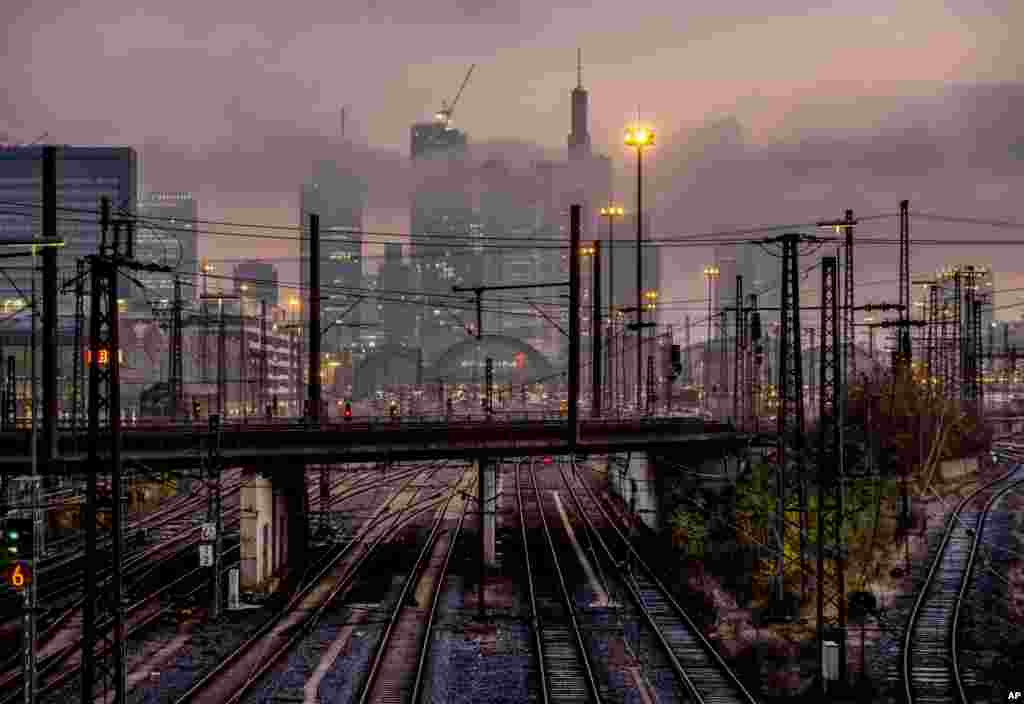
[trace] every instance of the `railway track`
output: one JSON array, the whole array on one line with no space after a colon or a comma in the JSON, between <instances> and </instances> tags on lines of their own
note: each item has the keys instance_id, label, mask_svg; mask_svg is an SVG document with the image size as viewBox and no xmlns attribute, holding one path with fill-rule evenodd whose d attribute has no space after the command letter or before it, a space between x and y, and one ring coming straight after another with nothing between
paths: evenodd
<instances>
[{"instance_id":1,"label":"railway track","mask_svg":"<svg viewBox=\"0 0 1024 704\"><path fill-rule=\"evenodd\" d=\"M687 696L695 702L711 704L753 704L757 701L747 690L636 550L586 482L580 480L575 462L571 460L571 476L566 473L563 463L559 462L558 468L578 516L598 547L612 573L621 584L667 657L677 680ZM612 545L608 544L595 523L595 519L606 526Z\"/></svg>"},{"instance_id":2,"label":"railway track","mask_svg":"<svg viewBox=\"0 0 1024 704\"><path fill-rule=\"evenodd\" d=\"M192 567L196 557L189 551L199 542L198 525L189 512L201 505L205 512L205 499L200 497L196 506L189 503L165 514L158 522L163 529L169 528L166 541L129 557L125 562L131 582L126 586L126 597L132 600L126 605L126 637L130 637L153 623L166 613L168 604L199 597L209 586L209 568ZM37 666L41 694L55 690L79 672L81 656L80 635L82 598L78 598L41 632L37 641ZM5 662L0 674L0 704L14 701L23 689L19 655ZM339 496L331 495L333 505L374 489L376 473L368 472L364 477L357 474L347 492ZM239 564L237 553L239 545L225 546L222 585L228 571ZM224 528L228 530L239 526L240 510L238 505L227 508L224 514ZM231 495L239 494L241 478L224 489ZM174 566L183 560L182 573ZM334 483L333 489L345 480Z\"/></svg>"},{"instance_id":3,"label":"railway track","mask_svg":"<svg viewBox=\"0 0 1024 704\"><path fill-rule=\"evenodd\" d=\"M323 568L300 590L293 596L276 617L270 620L175 700L177 704L196 702L214 704L235 704L287 654L297 646L308 632L352 585L359 570L371 557L374 550L394 536L399 530L425 512L435 509L447 498L442 491L426 498L424 506L410 507L423 488L412 486L417 478L431 479L442 468L435 468L407 478L372 515L343 547L334 553Z\"/></svg>"},{"instance_id":4,"label":"railway track","mask_svg":"<svg viewBox=\"0 0 1024 704\"><path fill-rule=\"evenodd\" d=\"M144 584L146 575L159 568L160 563L177 555L194 541L199 528L196 513L205 506L201 497L191 497L135 520L126 537L126 544L130 544L128 536L140 536L154 530L160 530L162 540L155 545L144 544L140 539L133 542L137 547L126 555L124 571L134 584ZM40 574L41 593L40 602L49 605L39 626L37 649L42 650L57 637L61 630L79 618L84 597L82 593L81 550L72 555L59 557L44 564ZM8 684L10 671L20 669L21 653L8 655L0 664L0 689ZM233 476L225 488L225 498L229 499L238 492L241 479ZM98 575L101 583L110 577L105 570ZM6 626L20 628L20 618Z\"/></svg>"},{"instance_id":5,"label":"railway track","mask_svg":"<svg viewBox=\"0 0 1024 704\"><path fill-rule=\"evenodd\" d=\"M962 604L971 581L970 577L982 536L984 524L992 505L1003 495L1024 482L1024 465L1017 464L1010 471L983 485L960 501L948 520L944 535L909 616L903 639L900 665L903 693L906 703L931 703L968 702L961 677L957 640L957 633Z\"/></svg>"},{"instance_id":6,"label":"railway track","mask_svg":"<svg viewBox=\"0 0 1024 704\"><path fill-rule=\"evenodd\" d=\"M405 581L372 656L369 671L355 700L360 704L401 704L418 701L424 689L424 675L429 656L430 636L439 598L450 560L467 515L469 502L463 499L457 524L454 529L442 529L452 521L449 514L455 497L454 492L438 512L429 535ZM411 595L422 582L425 591L431 595L429 608L425 610L415 601L410 603ZM465 481L472 475L466 474L463 479L461 493L470 493L475 485L475 481Z\"/></svg>"},{"instance_id":7,"label":"railway track","mask_svg":"<svg viewBox=\"0 0 1024 704\"><path fill-rule=\"evenodd\" d=\"M541 701L547 704L602 702L602 697L570 592L567 585L545 514L543 498L533 466L533 459L522 462L521 468L528 469L532 489L523 490L520 470L515 473L515 485L521 532L535 652L539 671ZM528 543L526 529L528 512L533 524L540 524L544 545Z\"/></svg>"}]
</instances>

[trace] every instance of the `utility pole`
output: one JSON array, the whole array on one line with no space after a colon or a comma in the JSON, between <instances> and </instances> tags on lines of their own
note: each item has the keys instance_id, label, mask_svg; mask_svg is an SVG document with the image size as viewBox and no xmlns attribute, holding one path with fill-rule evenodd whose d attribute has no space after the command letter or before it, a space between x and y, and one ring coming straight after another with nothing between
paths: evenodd
<instances>
[{"instance_id":1,"label":"utility pole","mask_svg":"<svg viewBox=\"0 0 1024 704\"><path fill-rule=\"evenodd\" d=\"M909 266L909 200L901 200L900 205L899 222L900 226L899 261L899 305L903 306L900 315L902 324L898 332L898 352L904 373L909 373L912 356L909 322L911 314L910 277Z\"/></svg>"},{"instance_id":2,"label":"utility pole","mask_svg":"<svg viewBox=\"0 0 1024 704\"><path fill-rule=\"evenodd\" d=\"M59 417L57 399L58 368L57 309L58 270L57 265L57 247L45 245L42 249L42 315L43 321L42 382L43 402L42 425L43 430L41 460L43 466L51 473L56 472L57 448L57 421ZM49 145L43 147L42 199L43 203L42 222L43 237L47 240L54 241L58 239L57 226L57 167L58 155L56 146Z\"/></svg>"},{"instance_id":3,"label":"utility pole","mask_svg":"<svg viewBox=\"0 0 1024 704\"><path fill-rule=\"evenodd\" d=\"M761 365L764 353L760 314L758 310L758 296L755 292L749 295L749 311L750 315L749 330L750 344L752 348L752 354L748 356L747 362L749 366L747 376L750 386L744 389L744 394L748 395L747 403L748 413L748 419L747 428L756 434L759 430L761 388Z\"/></svg>"},{"instance_id":4,"label":"utility pole","mask_svg":"<svg viewBox=\"0 0 1024 704\"><path fill-rule=\"evenodd\" d=\"M82 406L84 395L82 386L84 382L84 352L83 348L85 319L84 314L85 261L81 259L77 260L76 267L76 277L74 282L75 304L75 326L74 330L75 340L74 344L75 354L73 362L72 421L74 443L76 451L78 450L78 434L83 420L84 412Z\"/></svg>"},{"instance_id":5,"label":"utility pole","mask_svg":"<svg viewBox=\"0 0 1024 704\"><path fill-rule=\"evenodd\" d=\"M580 297L580 255L581 205L573 204L570 208L570 256L569 327L569 363L568 436L570 451L574 450L577 442L578 402L579 391L580 333L579 305ZM639 375L640 351L638 344L638 373ZM638 311L638 320L642 317L642 313ZM639 301L640 295L639 289L637 295ZM638 273L640 267L638 258Z\"/></svg>"},{"instance_id":6,"label":"utility pole","mask_svg":"<svg viewBox=\"0 0 1024 704\"><path fill-rule=\"evenodd\" d=\"M856 379L857 373L855 317L854 312L855 301L854 290L854 243L853 238L855 221L852 209L846 209L844 216L843 227L845 236L844 293L844 321L843 340L845 344L846 358L843 373L842 387L844 415L849 396L849 382Z\"/></svg>"},{"instance_id":7,"label":"utility pole","mask_svg":"<svg viewBox=\"0 0 1024 704\"><path fill-rule=\"evenodd\" d=\"M735 300L736 310L734 340L733 381L733 423L738 427L742 427L741 415L743 408L741 401L741 395L745 386L743 375L743 358L745 351L744 328L743 293L743 275L736 275L736 281Z\"/></svg>"},{"instance_id":8,"label":"utility pole","mask_svg":"<svg viewBox=\"0 0 1024 704\"><path fill-rule=\"evenodd\" d=\"M226 325L223 299L219 297L218 302L219 313L218 328L217 367L217 391L216 395L218 413L222 419L226 418L227 408L226 359Z\"/></svg>"},{"instance_id":9,"label":"utility pole","mask_svg":"<svg viewBox=\"0 0 1024 704\"><path fill-rule=\"evenodd\" d=\"M204 258L201 268L202 278L201 305L201 320L200 339L201 343L200 352L200 373L203 384L209 384L209 352L208 348L209 332L208 289L208 274L210 270L210 266Z\"/></svg>"},{"instance_id":10,"label":"utility pole","mask_svg":"<svg viewBox=\"0 0 1024 704\"><path fill-rule=\"evenodd\" d=\"M86 521L86 590L83 613L82 701L94 701L96 679L102 680L101 691L114 691L114 704L124 704L127 695L125 637L125 613L123 601L123 569L122 498L120 448L121 437L117 276L117 263L120 254L119 223L114 223L113 245L107 245L107 232L111 225L109 200L104 196L101 207L101 252L91 257L90 356L89 425L89 471L87 475ZM111 476L112 585L101 589L97 527L97 476L109 469ZM108 638L102 625L112 616L112 639ZM98 641L106 639L108 647L96 652ZM112 662L108 665L104 661L103 652L109 653ZM100 440L105 425L107 437Z\"/></svg>"},{"instance_id":11,"label":"utility pole","mask_svg":"<svg viewBox=\"0 0 1024 704\"><path fill-rule=\"evenodd\" d=\"M309 330L309 373L308 390L311 420L315 424L320 422L322 413L320 363L321 334L320 323L320 229L319 214L312 213L309 217L310 237L310 283Z\"/></svg>"},{"instance_id":12,"label":"utility pole","mask_svg":"<svg viewBox=\"0 0 1024 704\"><path fill-rule=\"evenodd\" d=\"M691 317L687 314L684 319L684 357L683 364L685 372L684 384L691 385L693 381L691 362Z\"/></svg>"},{"instance_id":13,"label":"utility pole","mask_svg":"<svg viewBox=\"0 0 1024 704\"><path fill-rule=\"evenodd\" d=\"M602 411L602 368L603 354L602 341L604 337L601 280L601 240L595 240L593 244L592 265L592 316L591 320L592 368L592 416L600 419Z\"/></svg>"},{"instance_id":14,"label":"utility pole","mask_svg":"<svg viewBox=\"0 0 1024 704\"><path fill-rule=\"evenodd\" d=\"M777 553L774 597L778 606L782 605L784 595L787 471L791 467L790 476L795 477L800 488L800 510L804 511L802 471L804 412L799 293L800 287L798 244L802 241L818 241L795 233L790 233L766 241L782 243L782 287L780 321L780 347L778 367L778 390L779 408L777 414L778 449L777 488ZM801 573L804 574L804 536L801 530Z\"/></svg>"},{"instance_id":15,"label":"utility pole","mask_svg":"<svg viewBox=\"0 0 1024 704\"><path fill-rule=\"evenodd\" d=\"M840 386L842 374L840 366L842 341L838 330L837 261L836 257L822 257L822 294L819 357L819 409L820 451L817 475L817 603L816 626L817 630L819 673L823 690L826 685L824 677L824 643L832 634L826 632L825 604L834 599L837 610L840 680L845 682L846 656L846 620L842 520L843 507L842 470L835 472L841 436L839 405L841 401ZM826 572L825 568L826 540L831 537L834 542L829 546L834 552L832 595L826 595Z\"/></svg>"}]
</instances>

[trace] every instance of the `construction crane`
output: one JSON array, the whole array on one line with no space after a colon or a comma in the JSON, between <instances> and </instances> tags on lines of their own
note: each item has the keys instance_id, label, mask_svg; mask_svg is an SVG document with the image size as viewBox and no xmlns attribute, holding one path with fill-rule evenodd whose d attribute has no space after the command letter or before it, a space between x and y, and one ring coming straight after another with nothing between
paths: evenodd
<instances>
[{"instance_id":1,"label":"construction crane","mask_svg":"<svg viewBox=\"0 0 1024 704\"><path fill-rule=\"evenodd\" d=\"M450 127L451 122L455 107L475 68L476 64L473 64L468 70L456 95L450 104L446 101L442 101L442 108L435 115L435 120L446 128Z\"/></svg>"}]
</instances>

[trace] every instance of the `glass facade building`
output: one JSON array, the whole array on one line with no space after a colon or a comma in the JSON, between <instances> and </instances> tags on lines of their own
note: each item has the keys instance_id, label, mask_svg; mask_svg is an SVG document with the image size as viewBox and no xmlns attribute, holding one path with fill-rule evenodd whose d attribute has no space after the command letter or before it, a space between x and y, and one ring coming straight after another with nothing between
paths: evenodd
<instances>
[{"instance_id":1,"label":"glass facade building","mask_svg":"<svg viewBox=\"0 0 1024 704\"><path fill-rule=\"evenodd\" d=\"M100 242L99 210L101 197L106 196L111 200L112 212L135 213L138 184L136 151L129 147L94 147L62 146L58 148L57 177L58 233L65 242L58 255L59 276L61 283L73 277L78 259L97 253ZM27 239L41 235L42 173L43 146L0 147L0 242ZM17 288L4 276L0 282L0 294L5 300L19 297L18 288L27 295L32 283L28 269L8 269ZM127 279L121 278L122 291L130 295Z\"/></svg>"}]
</instances>

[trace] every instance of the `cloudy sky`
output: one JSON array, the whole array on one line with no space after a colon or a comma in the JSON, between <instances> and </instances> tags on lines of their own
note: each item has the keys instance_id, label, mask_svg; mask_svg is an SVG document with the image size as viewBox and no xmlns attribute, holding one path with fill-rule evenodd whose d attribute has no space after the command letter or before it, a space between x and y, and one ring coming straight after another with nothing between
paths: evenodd
<instances>
[{"instance_id":1,"label":"cloudy sky","mask_svg":"<svg viewBox=\"0 0 1024 704\"><path fill-rule=\"evenodd\" d=\"M407 230L405 165L410 123L427 117L455 92L469 64L479 64L457 110L456 121L476 143L496 142L513 154L563 154L577 46L584 52L584 83L591 94L591 133L595 148L613 156L621 199L631 203L633 161L620 144L622 126L639 111L658 131L659 144L650 157L650 201L656 209L654 230L665 235L744 225L811 221L853 208L859 213L893 212L902 197L919 211L1024 221L1019 195L1024 181L1024 54L1024 45L1011 39L1024 29L1024 4L1014 0L843 0L832 2L724 0L702 3L654 0L636 6L611 1L465 0L264 3L229 0L91 0L4 0L4 89L0 94L0 141L29 142L46 131L56 143L129 144L139 148L146 187L197 192L204 217L279 224L298 222L297 186L328 138L338 134L340 106L348 106L347 134L360 146L358 162L370 181L368 229ZM1024 284L1018 248L915 249L914 270L928 270L957 255L997 261L997 285ZM665 284L669 298L699 297L707 250L675 248L666 256L675 275ZM927 225L937 237L1019 238L1020 230ZM877 248L861 257L857 278L884 279L894 254ZM211 256L292 256L287 245L262 244L260 252L241 252L235 242L208 245ZM895 236L895 219L873 226L872 234Z\"/></svg>"}]
</instances>

